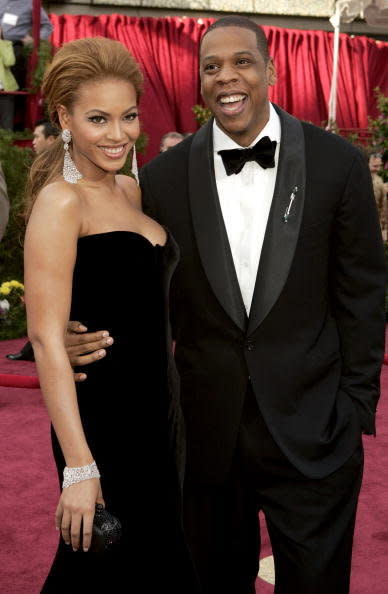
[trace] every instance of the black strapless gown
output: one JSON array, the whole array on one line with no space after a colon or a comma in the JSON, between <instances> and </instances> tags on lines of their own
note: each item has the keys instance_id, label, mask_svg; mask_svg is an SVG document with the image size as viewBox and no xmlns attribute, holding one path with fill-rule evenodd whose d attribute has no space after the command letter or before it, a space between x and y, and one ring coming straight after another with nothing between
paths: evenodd
<instances>
[{"instance_id":1,"label":"black strapless gown","mask_svg":"<svg viewBox=\"0 0 388 594\"><path fill-rule=\"evenodd\" d=\"M100 472L102 490L107 510L120 519L123 529L121 544L102 558L91 552L74 551L60 536L58 548L52 567L41 592L70 594L134 592L149 594L165 589L170 593L183 594L194 591L191 565L182 533L179 513L177 509L176 474L168 433L166 326L162 281L165 262L163 253L168 246L154 246L144 237L134 232L116 231L79 238L73 281L71 319L82 321L90 331L107 329L114 338L114 344L108 348L106 358L79 370L87 372L88 380L77 385L78 404L87 441ZM60 485L62 480L65 461L53 428L51 428L53 449Z\"/></svg>"}]
</instances>

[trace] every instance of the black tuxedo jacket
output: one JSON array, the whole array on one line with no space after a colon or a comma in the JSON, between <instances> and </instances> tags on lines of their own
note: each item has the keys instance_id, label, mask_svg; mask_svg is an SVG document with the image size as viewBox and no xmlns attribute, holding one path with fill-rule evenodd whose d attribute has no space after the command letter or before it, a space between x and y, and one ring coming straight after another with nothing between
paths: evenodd
<instances>
[{"instance_id":1,"label":"black tuxedo jacket","mask_svg":"<svg viewBox=\"0 0 388 594\"><path fill-rule=\"evenodd\" d=\"M379 377L383 355L385 322L384 303L386 268L378 219L368 167L359 150L340 137L303 122L276 108L280 116L282 131L277 179L258 270L250 316L246 316L218 199L213 167L212 138L212 121L184 141L144 166L139 174L145 211L170 229L180 248L181 258L172 281L170 307L176 348L175 357L181 380L181 395L187 434L187 480L217 484L226 477L234 453L244 400L250 380L260 408L272 436L293 465L308 477L323 477L337 469L352 453L359 442L361 431L375 433L374 417L379 394ZM287 215L293 190L295 197Z\"/></svg>"}]
</instances>

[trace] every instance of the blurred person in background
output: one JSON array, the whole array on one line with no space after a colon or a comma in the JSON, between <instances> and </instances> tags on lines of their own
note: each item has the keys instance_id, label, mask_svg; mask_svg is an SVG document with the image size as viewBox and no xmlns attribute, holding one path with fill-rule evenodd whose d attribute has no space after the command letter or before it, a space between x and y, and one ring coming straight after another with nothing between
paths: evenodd
<instances>
[{"instance_id":1,"label":"blurred person in background","mask_svg":"<svg viewBox=\"0 0 388 594\"><path fill-rule=\"evenodd\" d=\"M32 145L34 150L36 154L40 154L40 153L48 148L54 142L57 137L59 133L58 129L54 126L48 121L43 119L36 122L35 127L33 133L33 138Z\"/></svg>"},{"instance_id":2,"label":"blurred person in background","mask_svg":"<svg viewBox=\"0 0 388 594\"><path fill-rule=\"evenodd\" d=\"M4 39L12 41L16 59L16 61L13 72L18 83L22 89L25 85L26 63L25 57L24 46L32 45L33 41L32 35L32 0L0 0L0 24L2 28ZM40 22L41 20L40 35L40 39L47 40L51 34L52 30L52 26L46 13L41 7Z\"/></svg>"},{"instance_id":3,"label":"blurred person in background","mask_svg":"<svg viewBox=\"0 0 388 594\"><path fill-rule=\"evenodd\" d=\"M184 138L184 135L180 133L175 131L171 131L162 136L160 144L160 153L164 152L181 142Z\"/></svg>"},{"instance_id":4,"label":"blurred person in background","mask_svg":"<svg viewBox=\"0 0 388 594\"><path fill-rule=\"evenodd\" d=\"M12 42L15 58L15 62L12 68L12 72L20 89L24 89L27 83L26 79L27 69L27 54L24 47L33 45L32 30L32 0L0 0L0 25L2 29L3 39ZM47 40L51 34L52 30L52 26L46 13L41 7L40 20L41 24L40 31L40 40ZM14 101L16 109L18 108L18 100L24 101L24 97L17 97Z\"/></svg>"},{"instance_id":5,"label":"blurred person in background","mask_svg":"<svg viewBox=\"0 0 388 594\"><path fill-rule=\"evenodd\" d=\"M18 90L18 84L10 69L15 63L15 56L12 43L11 41L3 39L2 29L0 25L0 91L10 92ZM14 106L14 95L0 94L0 128L13 130Z\"/></svg>"},{"instance_id":6,"label":"blurred person in background","mask_svg":"<svg viewBox=\"0 0 388 594\"><path fill-rule=\"evenodd\" d=\"M383 162L381 153L374 151L369 153L369 160L368 158L369 169L371 173L374 193L378 210L383 239L387 241L387 187L379 173L383 167Z\"/></svg>"}]
</instances>

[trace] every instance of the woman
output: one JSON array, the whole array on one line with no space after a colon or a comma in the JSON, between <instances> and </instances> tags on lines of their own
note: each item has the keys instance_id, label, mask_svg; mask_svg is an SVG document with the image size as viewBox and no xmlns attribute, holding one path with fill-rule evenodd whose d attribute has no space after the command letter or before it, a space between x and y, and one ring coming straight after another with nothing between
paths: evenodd
<instances>
[{"instance_id":1,"label":"woman","mask_svg":"<svg viewBox=\"0 0 388 594\"><path fill-rule=\"evenodd\" d=\"M135 60L121 44L101 37L67 43L56 53L42 84L52 121L63 133L33 164L28 189L28 221L25 244L25 280L29 338L33 345L43 395L52 423L52 445L62 491L55 515L56 528L61 532L57 553L41 592L118 592L130 590L134 581L137 591L147 593L163 587L169 592L189 593L195 591L192 568L182 534L180 514L180 493L182 473L182 427L168 321L168 284L177 261L177 246L165 229L141 212L139 187L134 179L116 174L123 166L139 134L138 100L141 93L142 77ZM91 330L103 327L115 336L115 343L100 365L88 371L88 379L76 387L63 343L68 318L82 320ZM93 551L92 529L96 502L102 505L122 523L121 541L100 555Z\"/></svg>"}]
</instances>

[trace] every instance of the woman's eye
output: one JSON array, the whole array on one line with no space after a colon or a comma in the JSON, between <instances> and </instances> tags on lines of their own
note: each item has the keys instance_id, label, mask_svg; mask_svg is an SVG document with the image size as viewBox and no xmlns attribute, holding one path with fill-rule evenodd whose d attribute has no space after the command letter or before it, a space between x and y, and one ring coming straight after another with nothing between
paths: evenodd
<instances>
[{"instance_id":1,"label":"woman's eye","mask_svg":"<svg viewBox=\"0 0 388 594\"><path fill-rule=\"evenodd\" d=\"M87 119L93 123L100 124L105 122L105 118L104 117L100 115L95 115L97 116L92 116Z\"/></svg>"},{"instance_id":2,"label":"woman's eye","mask_svg":"<svg viewBox=\"0 0 388 594\"><path fill-rule=\"evenodd\" d=\"M138 116L138 114L137 112L133 112L131 113L126 115L125 118L127 120L131 121L135 120Z\"/></svg>"}]
</instances>

